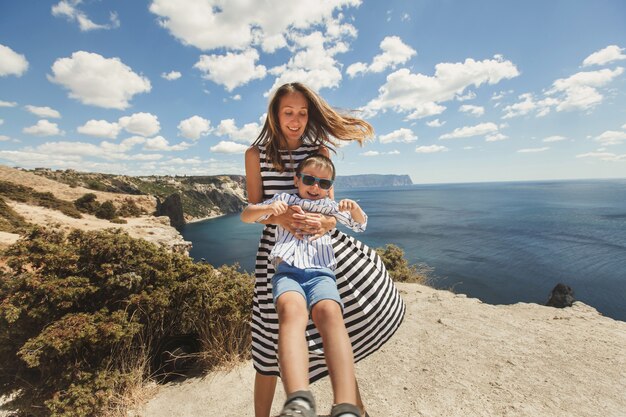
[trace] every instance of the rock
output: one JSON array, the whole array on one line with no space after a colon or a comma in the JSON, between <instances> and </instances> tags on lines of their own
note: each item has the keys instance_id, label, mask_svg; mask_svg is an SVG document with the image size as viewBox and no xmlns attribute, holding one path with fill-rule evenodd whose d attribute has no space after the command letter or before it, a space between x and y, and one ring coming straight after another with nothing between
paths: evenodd
<instances>
[{"instance_id":1,"label":"rock","mask_svg":"<svg viewBox=\"0 0 626 417\"><path fill-rule=\"evenodd\" d=\"M573 290L568 286L562 283L558 283L554 288L551 293L550 297L546 305L554 307L559 308L571 307L575 299Z\"/></svg>"},{"instance_id":2,"label":"rock","mask_svg":"<svg viewBox=\"0 0 626 417\"><path fill-rule=\"evenodd\" d=\"M185 220L183 212L182 200L180 194L176 193L167 196L162 202L157 196L157 206L155 216L165 216L169 217L170 221L170 225L174 227L179 227L185 225Z\"/></svg>"}]
</instances>

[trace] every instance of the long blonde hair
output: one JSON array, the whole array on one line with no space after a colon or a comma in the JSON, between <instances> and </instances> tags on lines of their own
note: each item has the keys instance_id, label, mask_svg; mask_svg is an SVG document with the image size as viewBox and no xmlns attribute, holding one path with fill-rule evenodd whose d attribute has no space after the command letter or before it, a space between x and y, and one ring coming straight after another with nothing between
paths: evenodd
<instances>
[{"instance_id":1,"label":"long blonde hair","mask_svg":"<svg viewBox=\"0 0 626 417\"><path fill-rule=\"evenodd\" d=\"M252 145L265 145L268 158L277 170L282 172L286 169L280 153L281 148L286 148L287 142L283 135L279 124L278 113L281 98L290 93L299 92L303 94L308 104L308 122L302 137L303 142L314 145L325 146L334 151L335 143L332 138L343 141L357 140L360 145L366 139L374 135L373 127L365 120L341 113L331 107L320 95L301 83L295 82L282 85L277 89L269 103L266 120L260 133Z\"/></svg>"}]
</instances>

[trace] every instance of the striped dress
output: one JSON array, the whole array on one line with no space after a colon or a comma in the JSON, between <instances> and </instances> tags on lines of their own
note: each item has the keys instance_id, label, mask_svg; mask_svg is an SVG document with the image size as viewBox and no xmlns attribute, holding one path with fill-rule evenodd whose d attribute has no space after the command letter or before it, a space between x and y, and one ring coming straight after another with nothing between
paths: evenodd
<instances>
[{"instance_id":1,"label":"striped dress","mask_svg":"<svg viewBox=\"0 0 626 417\"><path fill-rule=\"evenodd\" d=\"M375 251L352 237L334 228L330 233L337 262L335 270L338 289L344 305L344 320L351 340L355 363L379 349L397 330L404 316L405 306L395 286L391 280L380 258ZM261 374L280 376L277 353L278 328L278 317L273 303L271 280L275 270L268 257L274 244L276 226L267 224L263 230L256 258L252 326L252 356L255 369ZM311 154L317 153L318 146L304 145L291 152L291 159L287 151L281 152L287 170L278 173L267 159L264 146L260 145L260 164L263 187L263 201L280 192L297 193L293 179L295 168L302 159ZM312 383L328 374L324 357L321 337L310 319L305 333L309 350L309 378Z\"/></svg>"}]
</instances>

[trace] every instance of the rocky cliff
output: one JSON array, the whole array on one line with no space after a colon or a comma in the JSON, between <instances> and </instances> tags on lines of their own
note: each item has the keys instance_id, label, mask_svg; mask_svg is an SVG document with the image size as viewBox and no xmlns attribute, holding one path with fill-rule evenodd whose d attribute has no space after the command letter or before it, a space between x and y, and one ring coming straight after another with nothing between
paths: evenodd
<instances>
[{"instance_id":1,"label":"rocky cliff","mask_svg":"<svg viewBox=\"0 0 626 417\"><path fill-rule=\"evenodd\" d=\"M138 177L95 173L84 173L71 170L54 171L47 169L35 169L32 173L75 187L79 187L102 192L152 196L158 200L156 215L166 215L171 219L171 224L177 227L185 223L221 215L240 212L246 204L245 193L245 177L237 175L201 176L142 176Z\"/></svg>"}]
</instances>

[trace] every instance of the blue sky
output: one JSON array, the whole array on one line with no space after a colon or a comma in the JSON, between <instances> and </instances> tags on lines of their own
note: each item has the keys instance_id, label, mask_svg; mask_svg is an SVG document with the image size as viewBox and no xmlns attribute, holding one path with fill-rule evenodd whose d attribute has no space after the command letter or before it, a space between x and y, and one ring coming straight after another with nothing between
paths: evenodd
<instances>
[{"instance_id":1,"label":"blue sky","mask_svg":"<svg viewBox=\"0 0 626 417\"><path fill-rule=\"evenodd\" d=\"M361 147L354 143L338 148L335 158L340 176L366 173L409 174L415 183L626 177L626 3L622 0L473 0L360 1L356 0L299 1L207 0L1 0L0 5L0 164L30 168L44 167L136 175L161 174L244 174L243 153L258 133L272 88L287 81L301 81L312 87L337 108L356 110L374 126L377 137Z\"/></svg>"}]
</instances>

